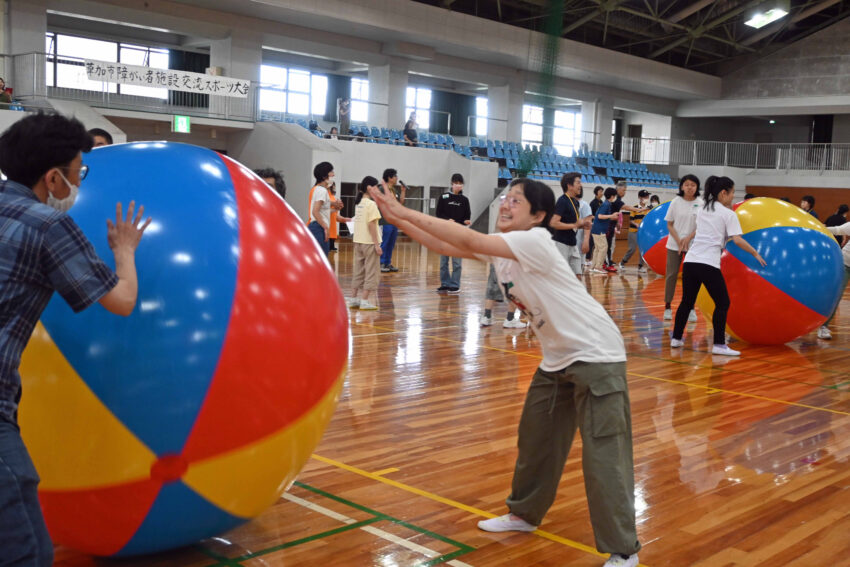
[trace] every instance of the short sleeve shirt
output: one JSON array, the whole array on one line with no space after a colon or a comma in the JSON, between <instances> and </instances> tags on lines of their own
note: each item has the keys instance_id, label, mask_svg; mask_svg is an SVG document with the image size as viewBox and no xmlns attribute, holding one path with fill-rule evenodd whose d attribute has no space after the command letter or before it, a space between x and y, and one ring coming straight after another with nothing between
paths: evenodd
<instances>
[{"instance_id":1,"label":"short sleeve shirt","mask_svg":"<svg viewBox=\"0 0 850 567\"><path fill-rule=\"evenodd\" d=\"M18 370L21 356L37 322L55 290L64 299L74 312L79 312L96 302L118 284L118 276L98 256L90 242L70 217L41 203L30 189L13 181L0 182L0 286L0 419L15 422L21 391L21 383Z\"/></svg>"},{"instance_id":2,"label":"short sleeve shirt","mask_svg":"<svg viewBox=\"0 0 850 567\"><path fill-rule=\"evenodd\" d=\"M323 201L318 212L319 218L324 221L326 227L330 225L330 197L327 189L324 186L318 185L312 189L312 197L309 206L310 215L312 215L313 208L315 201Z\"/></svg>"},{"instance_id":3,"label":"short sleeve shirt","mask_svg":"<svg viewBox=\"0 0 850 567\"><path fill-rule=\"evenodd\" d=\"M735 212L719 203L715 203L713 209L700 208L697 216L695 236L684 259L685 262L706 264L719 269L722 251L728 239L734 236L742 234L742 228Z\"/></svg>"},{"instance_id":4,"label":"short sleeve shirt","mask_svg":"<svg viewBox=\"0 0 850 567\"><path fill-rule=\"evenodd\" d=\"M698 211L702 204L702 199L696 199L688 201L677 195L670 204L666 213L664 221L673 222L673 227L681 239L691 234L696 229L696 219ZM666 248L669 250L678 251L678 244L674 238L668 238Z\"/></svg>"},{"instance_id":5,"label":"short sleeve shirt","mask_svg":"<svg viewBox=\"0 0 850 567\"><path fill-rule=\"evenodd\" d=\"M578 201L564 194L560 196L556 203L554 214L559 215L561 222L568 224L572 224L577 222L578 209L580 205ZM554 231L553 240L569 246L576 246L576 229L561 230L559 229Z\"/></svg>"},{"instance_id":6,"label":"short sleeve shirt","mask_svg":"<svg viewBox=\"0 0 850 567\"><path fill-rule=\"evenodd\" d=\"M609 201L605 201L597 210L591 229L591 234L605 234L609 226L609 219L600 219L599 216L612 214L612 203Z\"/></svg>"},{"instance_id":7,"label":"short sleeve shirt","mask_svg":"<svg viewBox=\"0 0 850 567\"><path fill-rule=\"evenodd\" d=\"M359 203L355 206L353 242L361 244L374 244L368 229L369 223L376 221L382 218L380 212L376 203L369 198L363 197ZM379 245L381 243L382 231L376 228Z\"/></svg>"},{"instance_id":8,"label":"short sleeve shirt","mask_svg":"<svg viewBox=\"0 0 850 567\"><path fill-rule=\"evenodd\" d=\"M524 312L531 328L540 341L544 357L539 367L546 371L559 371L577 361L592 362L621 362L626 360L624 342L618 328L603 307L588 292L584 284L577 279L545 228L538 227L531 229L498 234L509 246L516 260L498 257L478 256L482 260L492 262L498 279L506 297Z\"/></svg>"}]
</instances>

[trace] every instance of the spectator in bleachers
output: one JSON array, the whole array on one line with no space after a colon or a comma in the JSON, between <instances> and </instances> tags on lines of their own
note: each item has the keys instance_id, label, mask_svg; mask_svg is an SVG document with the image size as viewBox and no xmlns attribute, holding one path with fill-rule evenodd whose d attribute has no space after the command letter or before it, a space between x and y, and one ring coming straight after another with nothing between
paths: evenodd
<instances>
[{"instance_id":1,"label":"spectator in bleachers","mask_svg":"<svg viewBox=\"0 0 850 567\"><path fill-rule=\"evenodd\" d=\"M411 112L408 120L405 124L403 130L403 136L405 145L414 147L417 146L418 134L417 130L418 126L416 119L416 112Z\"/></svg>"},{"instance_id":2,"label":"spectator in bleachers","mask_svg":"<svg viewBox=\"0 0 850 567\"><path fill-rule=\"evenodd\" d=\"M103 129L99 128L93 128L87 131L92 137L94 141L93 147L98 147L105 146L113 144L113 138L109 132Z\"/></svg>"},{"instance_id":3,"label":"spectator in bleachers","mask_svg":"<svg viewBox=\"0 0 850 567\"><path fill-rule=\"evenodd\" d=\"M6 89L5 80L0 76L0 103L5 104L11 104L12 100L11 93Z\"/></svg>"},{"instance_id":4,"label":"spectator in bleachers","mask_svg":"<svg viewBox=\"0 0 850 567\"><path fill-rule=\"evenodd\" d=\"M310 193L309 202L309 220L308 228L316 239L320 247L327 256L329 252L330 196L328 191L334 175L333 165L328 162L321 162L314 167L315 184Z\"/></svg>"},{"instance_id":5,"label":"spectator in bleachers","mask_svg":"<svg viewBox=\"0 0 850 567\"><path fill-rule=\"evenodd\" d=\"M644 273L646 270L642 257L638 250L637 235L640 224L650 209L647 203L650 193L645 189L641 189L638 193L639 202L636 208L638 210L630 213L628 239L628 248L620 263L620 269L623 269L633 254L638 251L638 273Z\"/></svg>"},{"instance_id":6,"label":"spectator in bleachers","mask_svg":"<svg viewBox=\"0 0 850 567\"><path fill-rule=\"evenodd\" d=\"M560 183L563 193L556 202L555 211L548 225L554 230L553 239L559 252L563 255L573 273L581 277L583 267L577 241L577 230L590 224L591 217L582 218L579 211L580 205L578 198L582 188L580 174L576 172L568 172L562 176Z\"/></svg>"},{"instance_id":7,"label":"spectator in bleachers","mask_svg":"<svg viewBox=\"0 0 850 567\"><path fill-rule=\"evenodd\" d=\"M392 265L392 256L399 229L394 225L387 222L382 218L380 222L382 226L382 245L383 253L381 257L381 272L397 272L399 269ZM382 191L393 194L403 206L405 199L407 189L403 182L399 181L397 170L388 167L383 173ZM395 188L398 183L401 187L400 191L397 193Z\"/></svg>"},{"instance_id":8,"label":"spectator in bleachers","mask_svg":"<svg viewBox=\"0 0 850 567\"><path fill-rule=\"evenodd\" d=\"M350 134L350 98L339 98L337 100L339 124L340 132L347 134Z\"/></svg>"},{"instance_id":9,"label":"spectator in bleachers","mask_svg":"<svg viewBox=\"0 0 850 567\"><path fill-rule=\"evenodd\" d=\"M471 210L468 198L462 194L464 183L463 175L456 173L451 176L451 190L441 195L438 201L436 209L436 217L442 219L448 219L460 224L467 226L471 224ZM450 256L440 255L440 276L441 284L437 292L457 293L460 289L460 281L462 269L462 259L458 257L451 257L451 274L448 267Z\"/></svg>"},{"instance_id":10,"label":"spectator in bleachers","mask_svg":"<svg viewBox=\"0 0 850 567\"><path fill-rule=\"evenodd\" d=\"M680 179L679 191L676 198L672 200L665 216L669 233L666 247L667 251L665 281L665 308L663 316L663 320L672 320L672 311L671 304L674 294L680 266L696 231L696 218L699 208L699 203L696 198L700 191L700 181L695 175L687 174ZM695 321L696 317L692 310L689 316L689 321Z\"/></svg>"},{"instance_id":11,"label":"spectator in bleachers","mask_svg":"<svg viewBox=\"0 0 850 567\"><path fill-rule=\"evenodd\" d=\"M325 136L329 139L338 139L339 130L336 126L332 126L328 134Z\"/></svg>"},{"instance_id":12,"label":"spectator in bleachers","mask_svg":"<svg viewBox=\"0 0 850 567\"><path fill-rule=\"evenodd\" d=\"M259 169L255 169L254 173L260 177L285 200L286 192L286 185L282 173L271 168L263 168Z\"/></svg>"},{"instance_id":13,"label":"spectator in bleachers","mask_svg":"<svg viewBox=\"0 0 850 567\"><path fill-rule=\"evenodd\" d=\"M807 195L802 198L800 208L807 212L813 216L817 219L819 219L818 214L814 211L815 203L815 199L812 195Z\"/></svg>"}]
</instances>

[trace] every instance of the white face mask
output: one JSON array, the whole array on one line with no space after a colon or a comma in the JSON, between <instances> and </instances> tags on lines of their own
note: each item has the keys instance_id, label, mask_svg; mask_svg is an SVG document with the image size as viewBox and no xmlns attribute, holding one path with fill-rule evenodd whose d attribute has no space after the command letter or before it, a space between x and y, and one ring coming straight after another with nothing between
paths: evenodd
<instances>
[{"instance_id":1,"label":"white face mask","mask_svg":"<svg viewBox=\"0 0 850 567\"><path fill-rule=\"evenodd\" d=\"M64 198L60 199L55 198L52 194L48 193L47 205L61 212L67 212L74 204L79 192L79 186L70 183L61 172L57 170L60 176L70 189L69 195Z\"/></svg>"}]
</instances>

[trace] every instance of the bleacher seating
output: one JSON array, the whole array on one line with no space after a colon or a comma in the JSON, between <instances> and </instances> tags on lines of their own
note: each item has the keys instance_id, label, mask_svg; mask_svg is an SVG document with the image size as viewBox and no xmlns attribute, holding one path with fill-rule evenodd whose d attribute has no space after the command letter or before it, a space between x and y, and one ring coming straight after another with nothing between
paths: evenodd
<instances>
[{"instance_id":1,"label":"bleacher seating","mask_svg":"<svg viewBox=\"0 0 850 567\"><path fill-rule=\"evenodd\" d=\"M588 185L613 186L617 181L625 180L629 185L639 187L678 187L677 183L667 174L649 171L645 164L618 161L612 154L581 149L568 156L561 155L553 146L522 144L511 141L469 137L468 145L458 144L452 135L421 131L418 138L419 147L453 151L469 160L498 162L499 166L499 180L508 180L524 171L529 178L557 182L564 173L575 171L582 174L584 183ZM357 124L352 124L348 133L341 133L369 143L404 145L403 135L400 130ZM286 123L294 123L309 130L309 123L305 119L286 116L281 120ZM280 113L265 113L261 120L281 121ZM312 131L319 137L323 137L324 131Z\"/></svg>"}]
</instances>

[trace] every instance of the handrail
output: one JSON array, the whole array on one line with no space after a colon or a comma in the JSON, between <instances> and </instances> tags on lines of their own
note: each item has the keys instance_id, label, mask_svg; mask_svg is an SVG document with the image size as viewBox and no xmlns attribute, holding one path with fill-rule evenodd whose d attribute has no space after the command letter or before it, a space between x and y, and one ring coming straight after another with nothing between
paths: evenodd
<instances>
[{"instance_id":1,"label":"handrail","mask_svg":"<svg viewBox=\"0 0 850 567\"><path fill-rule=\"evenodd\" d=\"M662 138L631 138L623 137L622 142L621 160L651 164L697 166L727 166L758 170L850 171L850 144L842 143L752 143L699 140L681 140Z\"/></svg>"}]
</instances>

